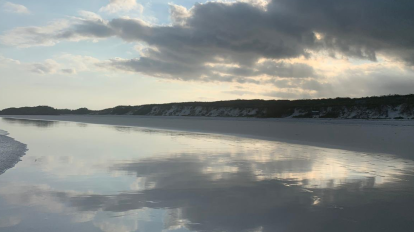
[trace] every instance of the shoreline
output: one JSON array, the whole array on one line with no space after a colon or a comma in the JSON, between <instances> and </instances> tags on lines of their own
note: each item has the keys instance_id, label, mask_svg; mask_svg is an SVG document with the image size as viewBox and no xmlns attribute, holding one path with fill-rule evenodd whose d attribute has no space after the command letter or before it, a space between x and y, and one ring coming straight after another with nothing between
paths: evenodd
<instances>
[{"instance_id":1,"label":"shoreline","mask_svg":"<svg viewBox=\"0 0 414 232\"><path fill-rule=\"evenodd\" d=\"M21 161L21 157L22 157L26 154L27 150L27 145L18 141L13 138L9 136L8 132L0 129L0 175L4 174L6 171L14 167L17 163Z\"/></svg>"},{"instance_id":2,"label":"shoreline","mask_svg":"<svg viewBox=\"0 0 414 232\"><path fill-rule=\"evenodd\" d=\"M158 129L227 135L272 141L276 141L322 147L370 153L397 155L400 158L414 159L414 120L354 120L332 119L269 119L247 118L187 117L155 116L97 115L68 115L50 116L28 115L5 115L0 117L5 118L51 121L60 121L119 126L151 128Z\"/></svg>"}]
</instances>

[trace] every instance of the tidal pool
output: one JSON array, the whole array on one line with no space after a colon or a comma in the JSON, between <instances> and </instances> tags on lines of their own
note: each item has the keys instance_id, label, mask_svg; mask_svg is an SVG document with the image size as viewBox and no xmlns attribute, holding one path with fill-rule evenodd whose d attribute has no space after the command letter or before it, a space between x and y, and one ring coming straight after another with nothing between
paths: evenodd
<instances>
[{"instance_id":1,"label":"tidal pool","mask_svg":"<svg viewBox=\"0 0 414 232\"><path fill-rule=\"evenodd\" d=\"M373 154L219 135L78 123L11 119L1 118L0 129L8 132L10 137L26 145L28 150L17 164L0 175L0 231L103 231L107 232L140 231L150 232L225 231L233 232L248 231L294 232L381 231L414 231L414 161L387 154Z\"/></svg>"}]
</instances>

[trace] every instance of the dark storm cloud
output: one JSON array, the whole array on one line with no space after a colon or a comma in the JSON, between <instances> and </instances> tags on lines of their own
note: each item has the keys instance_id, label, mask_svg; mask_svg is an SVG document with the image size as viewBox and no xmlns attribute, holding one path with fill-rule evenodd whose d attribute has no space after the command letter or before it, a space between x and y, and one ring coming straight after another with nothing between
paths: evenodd
<instances>
[{"instance_id":1,"label":"dark storm cloud","mask_svg":"<svg viewBox=\"0 0 414 232\"><path fill-rule=\"evenodd\" d=\"M77 33L85 36L90 35L97 37L116 35L128 41L143 41L149 44L165 50L167 56L179 54L168 54L168 52L184 52L188 61L193 60L191 55L211 61L217 56L241 63L255 60L260 57L272 58L276 59L298 57L304 55L309 55L306 50L331 49L346 55L375 60L377 51L402 52L414 48L414 33L411 29L414 25L414 17L411 13L414 8L414 2L402 0L395 1L381 0L376 1L368 0L274 0L269 3L265 10L250 4L241 2L233 3L209 2L205 4L197 4L189 11L185 13L187 17L183 17L183 8L171 7L173 20L182 22L171 26L154 26L148 25L138 20L128 19L114 19L106 25L107 29L101 24L86 21L75 29ZM317 40L315 32L325 35L321 41ZM199 53L193 49L202 49Z\"/></svg>"},{"instance_id":2,"label":"dark storm cloud","mask_svg":"<svg viewBox=\"0 0 414 232\"><path fill-rule=\"evenodd\" d=\"M99 38L105 38L110 37L115 35L113 29L109 27L101 20L83 20L81 23L77 24L70 30L68 30L56 35L56 39L69 39L78 36L86 37Z\"/></svg>"},{"instance_id":3,"label":"dark storm cloud","mask_svg":"<svg viewBox=\"0 0 414 232\"><path fill-rule=\"evenodd\" d=\"M262 74L266 74L270 76L273 76L289 78L293 77L294 78L298 78L315 77L316 75L314 70L311 66L304 64L299 63L289 64L282 62L277 63L268 61L267 61L258 65L258 69L261 75Z\"/></svg>"},{"instance_id":4,"label":"dark storm cloud","mask_svg":"<svg viewBox=\"0 0 414 232\"><path fill-rule=\"evenodd\" d=\"M243 76L232 75L228 73L221 74L216 72L214 68L210 68L202 65L191 65L183 63L169 62L146 57L142 57L139 59L126 60L118 59L114 59L104 63L98 64L97 65L104 68L110 67L123 70L143 73L155 77L188 81L189 80L195 80L208 82L209 81L234 82L243 83L259 83L259 81Z\"/></svg>"},{"instance_id":5,"label":"dark storm cloud","mask_svg":"<svg viewBox=\"0 0 414 232\"><path fill-rule=\"evenodd\" d=\"M333 55L337 54L376 61L378 52L386 53L400 58L408 62L414 62L414 33L411 29L414 22L414 16L410 13L414 8L414 3L409 1L331 0L274 0L268 4L265 10L247 3L235 3L231 4L216 2L195 5L190 11L175 7L171 7L173 22L180 22L170 26L149 26L137 21L126 19L115 19L108 24L116 30L116 34L127 41L143 41L159 50L151 50L146 57L161 61L158 65L152 65L154 69L165 67L165 62L194 76L192 68L207 76L213 75L202 70L207 70L227 73L231 75L248 77L263 74L280 77L316 77L312 67L302 64L295 64L290 67L281 66L278 62L270 62L262 64L257 64L258 58L277 59L294 58L303 56L308 57L310 51L327 50ZM226 70L203 66L205 62L218 63L235 63L243 67ZM146 60L135 60L137 67L145 65ZM320 34L322 38L317 39Z\"/></svg>"},{"instance_id":6,"label":"dark storm cloud","mask_svg":"<svg viewBox=\"0 0 414 232\"><path fill-rule=\"evenodd\" d=\"M171 5L171 13L172 25L151 25L139 20L126 18L118 18L107 22L101 19L84 19L65 29L49 33L39 32L39 28L20 28L20 36L29 35L30 41L36 44L50 44L63 39L74 40L84 38L104 38L114 36L130 42L142 42L150 46L139 59L127 60L112 60L101 65L107 67L136 72L159 77L185 80L257 82L254 76L265 74L272 77L317 77L312 67L302 64L285 65L279 60L302 57L310 57L312 52L326 51L332 56L340 55L376 61L378 52L399 58L410 64L414 64L414 13L414 1L402 0L273 0L263 7L244 2L227 3L219 2L208 2L204 4L197 4L189 10L183 7ZM238 68L224 68L221 64L236 64ZM262 58L268 59L266 63L257 63ZM13 40L10 44L23 40Z\"/></svg>"},{"instance_id":7,"label":"dark storm cloud","mask_svg":"<svg viewBox=\"0 0 414 232\"><path fill-rule=\"evenodd\" d=\"M341 52L349 56L353 56L375 60L377 52L388 52L397 54L407 49L412 50L414 47L414 34L411 29L414 25L414 16L412 12L414 9L414 2L405 0L390 1L386 0L379 0L375 1L369 0L275 0L269 6L269 11L274 12L283 12L284 18L294 24L300 25L326 35L323 40L325 48ZM404 56L400 58L408 58ZM411 62L414 60L406 60Z\"/></svg>"},{"instance_id":8,"label":"dark storm cloud","mask_svg":"<svg viewBox=\"0 0 414 232\"><path fill-rule=\"evenodd\" d=\"M127 60L119 59L110 60L109 66L118 69L144 73L148 75L166 78L186 80L217 81L247 83L260 83L260 82L249 77L253 76L257 76L265 74L274 77L297 78L315 77L316 75L312 67L305 64L290 64L282 62L274 62L268 61L261 63L252 65L249 67L230 67L223 65L208 66L201 64L192 64L154 59L147 57L142 57L138 59ZM102 67L107 67L108 63L97 64Z\"/></svg>"}]
</instances>

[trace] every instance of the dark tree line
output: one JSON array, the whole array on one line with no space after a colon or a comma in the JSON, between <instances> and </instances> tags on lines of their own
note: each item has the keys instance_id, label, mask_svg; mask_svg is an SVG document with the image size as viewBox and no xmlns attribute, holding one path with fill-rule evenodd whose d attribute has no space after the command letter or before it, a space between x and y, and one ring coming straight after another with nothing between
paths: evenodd
<instances>
[{"instance_id":1,"label":"dark tree line","mask_svg":"<svg viewBox=\"0 0 414 232\"><path fill-rule=\"evenodd\" d=\"M250 108L259 109L259 112L266 112L254 116L259 117L284 117L292 114L295 108L299 108L306 111L318 110L322 108L330 107L334 109L323 117L333 118L338 117L338 113L335 109L346 107L350 108L357 106L362 106L368 109L378 109L384 106L398 106L404 103L406 110L414 110L414 94L408 95L395 95L379 96L359 98L340 98L318 99L288 100L238 100L207 102L189 102L161 104L155 104L136 106L118 106L111 108L96 111L85 108L80 108L75 110L65 109L57 109L47 106L26 107L16 108L8 108L0 111L0 115L59 115L66 114L83 115L87 114L106 115L122 115L126 114L139 115L146 115L150 113L155 106L161 110L167 110L176 107L196 107L200 106L210 110L223 107L243 109ZM305 117L310 116L310 114L302 116Z\"/></svg>"}]
</instances>

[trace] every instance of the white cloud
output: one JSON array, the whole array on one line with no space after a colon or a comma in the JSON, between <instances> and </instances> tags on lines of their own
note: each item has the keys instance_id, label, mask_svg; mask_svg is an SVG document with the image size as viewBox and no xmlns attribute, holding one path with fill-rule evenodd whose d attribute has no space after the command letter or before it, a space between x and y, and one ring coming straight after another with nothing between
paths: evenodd
<instances>
[{"instance_id":1,"label":"white cloud","mask_svg":"<svg viewBox=\"0 0 414 232\"><path fill-rule=\"evenodd\" d=\"M21 48L25 48L30 47L34 45L41 46L53 46L61 40L57 36L65 29L69 28L71 24L68 20L59 20L53 22L46 26L42 27L18 27L11 30L7 32L0 36L0 42L7 45L15 46Z\"/></svg>"},{"instance_id":2,"label":"white cloud","mask_svg":"<svg viewBox=\"0 0 414 232\"><path fill-rule=\"evenodd\" d=\"M53 59L48 59L42 62L28 63L23 63L18 60L11 59L0 55L0 68L4 67L19 70L26 70L26 71L38 74L65 74L63 75L72 74L78 74L77 70L82 71L87 71L91 67L95 67L94 63L98 62L99 60L89 57L77 56L65 54L60 56L56 57L57 61Z\"/></svg>"},{"instance_id":3,"label":"white cloud","mask_svg":"<svg viewBox=\"0 0 414 232\"><path fill-rule=\"evenodd\" d=\"M108 22L102 19L98 14L87 11L79 11L79 17L70 17L70 19L62 19L53 21L45 26L39 27L35 26L25 27L18 27L7 31L0 35L0 43L5 45L14 46L20 48L26 48L36 46L52 46L64 40L75 42L86 40L97 41L112 36L112 30L106 26ZM78 32L71 31L72 28L76 28L80 26L81 28ZM88 31L93 27L94 32L92 34Z\"/></svg>"},{"instance_id":4,"label":"white cloud","mask_svg":"<svg viewBox=\"0 0 414 232\"><path fill-rule=\"evenodd\" d=\"M63 54L57 57L57 59L63 63L64 63L73 69L80 72L91 71L98 71L98 66L95 65L103 61L96 58L88 56L75 55L71 54Z\"/></svg>"},{"instance_id":5,"label":"white cloud","mask_svg":"<svg viewBox=\"0 0 414 232\"><path fill-rule=\"evenodd\" d=\"M14 64L19 65L20 63L20 61L8 58L5 57L0 55L0 66L3 65L9 65Z\"/></svg>"},{"instance_id":6,"label":"white cloud","mask_svg":"<svg viewBox=\"0 0 414 232\"><path fill-rule=\"evenodd\" d=\"M32 72L40 74L53 74L58 72L61 66L60 64L55 61L51 59L49 59L42 63L34 63L29 65L29 70Z\"/></svg>"},{"instance_id":7,"label":"white cloud","mask_svg":"<svg viewBox=\"0 0 414 232\"><path fill-rule=\"evenodd\" d=\"M178 25L184 25L186 21L187 18L192 15L191 14L190 11L186 8L182 6L173 4L169 4L170 8L170 17L173 24Z\"/></svg>"},{"instance_id":8,"label":"white cloud","mask_svg":"<svg viewBox=\"0 0 414 232\"><path fill-rule=\"evenodd\" d=\"M5 3L4 3L3 7L5 11L14 13L23 14L29 14L30 12L27 7L26 7L22 5L12 3L8 2L7 2Z\"/></svg>"},{"instance_id":9,"label":"white cloud","mask_svg":"<svg viewBox=\"0 0 414 232\"><path fill-rule=\"evenodd\" d=\"M110 0L110 3L104 7L100 8L99 12L106 12L112 14L122 12L137 11L141 14L143 10L143 6L140 4L135 1L137 0Z\"/></svg>"},{"instance_id":10,"label":"white cloud","mask_svg":"<svg viewBox=\"0 0 414 232\"><path fill-rule=\"evenodd\" d=\"M89 71L96 72L100 68L95 64L102 62L98 59L92 57L68 54L64 54L62 55L56 56L52 59L48 59L43 62L33 63L25 63L21 64L24 65L28 71L39 74L52 74L75 75L79 72L84 72ZM0 59L1 62L1 56Z\"/></svg>"},{"instance_id":11,"label":"white cloud","mask_svg":"<svg viewBox=\"0 0 414 232\"><path fill-rule=\"evenodd\" d=\"M81 10L80 12L79 10L79 14L83 19L90 20L98 20L103 21L102 17L99 15L93 12L87 11L85 11Z\"/></svg>"}]
</instances>

